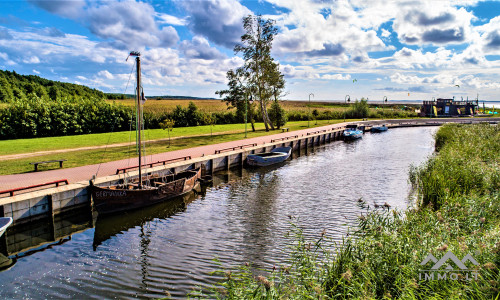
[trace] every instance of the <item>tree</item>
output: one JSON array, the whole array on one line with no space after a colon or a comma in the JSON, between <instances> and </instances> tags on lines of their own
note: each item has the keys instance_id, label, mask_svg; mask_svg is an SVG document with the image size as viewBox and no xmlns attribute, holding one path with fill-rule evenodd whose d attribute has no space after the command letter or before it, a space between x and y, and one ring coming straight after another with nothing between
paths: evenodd
<instances>
[{"instance_id":1,"label":"tree","mask_svg":"<svg viewBox=\"0 0 500 300\"><path fill-rule=\"evenodd\" d=\"M245 95L251 95L260 105L260 109L265 126L267 131L274 130L274 126L269 116L267 109L268 103L274 95L275 100L281 95L285 85L285 81L283 76L279 70L279 64L275 62L271 55L272 41L277 33L277 29L274 25L274 21L264 19L260 16L255 16L249 15L243 19L243 26L246 32L241 38L241 44L236 45L234 49L235 54L242 53L245 61L244 65L234 71L230 69L227 73L229 89L216 92L221 96L226 95L225 101L233 103L233 106L238 107L236 101L245 101Z\"/></svg>"},{"instance_id":2,"label":"tree","mask_svg":"<svg viewBox=\"0 0 500 300\"><path fill-rule=\"evenodd\" d=\"M169 148L171 144L170 131L173 131L173 128L175 124L175 121L167 118L161 122L160 123L160 127L164 130L166 129L168 133L169 142L168 146Z\"/></svg>"},{"instance_id":3,"label":"tree","mask_svg":"<svg viewBox=\"0 0 500 300\"><path fill-rule=\"evenodd\" d=\"M213 128L212 128L216 123L216 117L211 114L206 113L202 115L202 120L205 125L209 125L211 130L211 137L213 134Z\"/></svg>"},{"instance_id":4,"label":"tree","mask_svg":"<svg viewBox=\"0 0 500 300\"><path fill-rule=\"evenodd\" d=\"M273 120L273 125L277 127L277 129L280 129L280 127L285 125L287 121L286 113L285 111L280 105L278 101L273 101L270 108L269 113L270 118Z\"/></svg>"}]
</instances>

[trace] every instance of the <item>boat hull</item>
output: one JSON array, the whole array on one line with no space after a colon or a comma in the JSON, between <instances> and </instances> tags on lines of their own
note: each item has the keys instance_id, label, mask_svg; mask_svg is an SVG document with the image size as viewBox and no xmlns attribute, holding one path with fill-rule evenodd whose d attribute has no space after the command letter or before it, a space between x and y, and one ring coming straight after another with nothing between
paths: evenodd
<instances>
[{"instance_id":1,"label":"boat hull","mask_svg":"<svg viewBox=\"0 0 500 300\"><path fill-rule=\"evenodd\" d=\"M108 214L135 209L148 206L183 195L193 190L196 186L201 176L201 168L191 171L184 171L193 174L188 174L189 176L168 182L157 187L146 189L131 189L108 187L91 186L91 192L95 210L100 214Z\"/></svg>"},{"instance_id":2,"label":"boat hull","mask_svg":"<svg viewBox=\"0 0 500 300\"><path fill-rule=\"evenodd\" d=\"M273 151L259 154L254 154L248 155L246 161L248 166L255 167L259 167L268 166L279 163L283 162L288 159L291 154L291 147L282 147L271 150Z\"/></svg>"},{"instance_id":3,"label":"boat hull","mask_svg":"<svg viewBox=\"0 0 500 300\"><path fill-rule=\"evenodd\" d=\"M384 125L385 126L376 126L371 128L370 130L375 133L387 131L388 129L388 127Z\"/></svg>"},{"instance_id":4,"label":"boat hull","mask_svg":"<svg viewBox=\"0 0 500 300\"><path fill-rule=\"evenodd\" d=\"M13 220L12 218L8 217L1 217L0 220L0 238L11 224L12 224Z\"/></svg>"},{"instance_id":5,"label":"boat hull","mask_svg":"<svg viewBox=\"0 0 500 300\"><path fill-rule=\"evenodd\" d=\"M352 131L344 131L343 138L344 136L344 140L355 140L363 137L363 132L359 130L354 130Z\"/></svg>"}]
</instances>

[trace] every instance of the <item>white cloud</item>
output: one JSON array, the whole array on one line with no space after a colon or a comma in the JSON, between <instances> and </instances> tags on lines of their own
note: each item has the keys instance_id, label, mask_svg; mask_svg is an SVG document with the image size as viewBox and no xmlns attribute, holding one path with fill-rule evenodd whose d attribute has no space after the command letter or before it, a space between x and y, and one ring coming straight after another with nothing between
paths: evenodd
<instances>
[{"instance_id":1,"label":"white cloud","mask_svg":"<svg viewBox=\"0 0 500 300\"><path fill-rule=\"evenodd\" d=\"M195 34L204 36L212 42L230 49L234 48L235 44L240 42L240 38L243 33L242 18L253 13L239 2L235 0L193 0L180 2L190 15L188 19L188 26Z\"/></svg>"},{"instance_id":2,"label":"white cloud","mask_svg":"<svg viewBox=\"0 0 500 300\"><path fill-rule=\"evenodd\" d=\"M332 80L350 80L351 78L350 74L342 75L344 74L326 74L321 76L321 79Z\"/></svg>"},{"instance_id":3,"label":"white cloud","mask_svg":"<svg viewBox=\"0 0 500 300\"><path fill-rule=\"evenodd\" d=\"M42 74L40 72L34 69L33 68L33 73L38 74Z\"/></svg>"},{"instance_id":4,"label":"white cloud","mask_svg":"<svg viewBox=\"0 0 500 300\"><path fill-rule=\"evenodd\" d=\"M109 71L105 70L103 70L99 72L96 74L100 77L102 77L106 79L114 79L113 73L112 75Z\"/></svg>"},{"instance_id":5,"label":"white cloud","mask_svg":"<svg viewBox=\"0 0 500 300\"><path fill-rule=\"evenodd\" d=\"M40 59L36 56L30 56L32 57L25 58L23 61L23 63L28 64L38 64L40 63Z\"/></svg>"},{"instance_id":6,"label":"white cloud","mask_svg":"<svg viewBox=\"0 0 500 300\"><path fill-rule=\"evenodd\" d=\"M184 26L188 24L187 19L185 18L179 18L175 16L170 15L161 13L157 13L156 16L159 20L160 19L159 23L163 24L167 24L177 26Z\"/></svg>"}]
</instances>

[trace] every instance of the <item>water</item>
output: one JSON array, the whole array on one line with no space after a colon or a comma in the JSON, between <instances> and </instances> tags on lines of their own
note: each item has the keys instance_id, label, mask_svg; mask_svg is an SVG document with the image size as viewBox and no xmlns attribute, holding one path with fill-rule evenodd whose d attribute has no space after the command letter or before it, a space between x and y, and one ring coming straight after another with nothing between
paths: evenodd
<instances>
[{"instance_id":1,"label":"water","mask_svg":"<svg viewBox=\"0 0 500 300\"><path fill-rule=\"evenodd\" d=\"M169 293L175 298L183 298L194 289L215 284L217 279L211 272L219 269L212 259L218 258L225 267L241 265L245 262L269 270L286 262L290 239L284 236L291 229L290 217L302 228L307 236L318 238L324 229L329 237L340 240L347 231L347 225L353 225L361 211L356 202L361 197L370 205L387 203L402 210L408 205L408 170L410 165L423 163L433 151L433 134L437 128L420 128L395 129L379 134L367 134L360 140L348 143L340 141L311 149L283 165L264 169L236 171L215 178L213 187L208 188L203 195L190 195L173 203L166 203L137 212L111 218L93 220L96 226L72 235L71 240L18 259L13 267L0 273L0 298L104 298L165 297ZM69 223L69 228L81 226L75 223ZM35 239L25 234L22 238Z\"/></svg>"}]
</instances>

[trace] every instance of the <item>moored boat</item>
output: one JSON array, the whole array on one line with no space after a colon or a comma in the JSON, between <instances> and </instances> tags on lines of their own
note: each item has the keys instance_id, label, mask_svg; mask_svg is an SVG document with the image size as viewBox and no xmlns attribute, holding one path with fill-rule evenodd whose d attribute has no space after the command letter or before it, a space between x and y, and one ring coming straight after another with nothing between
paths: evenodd
<instances>
[{"instance_id":1,"label":"moored boat","mask_svg":"<svg viewBox=\"0 0 500 300\"><path fill-rule=\"evenodd\" d=\"M278 147L268 152L256 154L252 154L248 155L246 161L249 166L258 167L271 165L283 162L288 159L291 154L292 147Z\"/></svg>"},{"instance_id":2,"label":"moored boat","mask_svg":"<svg viewBox=\"0 0 500 300\"><path fill-rule=\"evenodd\" d=\"M11 217L0 217L0 237L2 236L8 227L12 224L13 220Z\"/></svg>"},{"instance_id":3,"label":"moored boat","mask_svg":"<svg viewBox=\"0 0 500 300\"><path fill-rule=\"evenodd\" d=\"M388 130L388 128L384 123L383 125L373 126L371 127L370 131L374 133L386 131Z\"/></svg>"},{"instance_id":4,"label":"moored boat","mask_svg":"<svg viewBox=\"0 0 500 300\"><path fill-rule=\"evenodd\" d=\"M148 179L143 179L140 188L138 182L125 183L103 187L95 186L91 181L91 191L95 209L100 214L107 214L139 208L152 205L157 203L183 195L192 191L199 183L198 181L201 176L201 167L193 170L188 170L174 174L153 177Z\"/></svg>"},{"instance_id":5,"label":"moored boat","mask_svg":"<svg viewBox=\"0 0 500 300\"><path fill-rule=\"evenodd\" d=\"M137 69L136 73L137 79L136 95L137 119L137 144L140 150L138 157L138 177L133 180L128 182L124 180L120 183L102 187L95 185L91 179L90 184L90 188L94 206L99 214L107 214L139 208L177 197L192 191L199 183L198 181L201 176L201 168L191 170L187 170L174 174L168 173L161 176L157 175L142 177L142 151L141 146L142 112L142 105L145 100L141 87L140 52L131 52L129 56L135 56Z\"/></svg>"},{"instance_id":6,"label":"moored boat","mask_svg":"<svg viewBox=\"0 0 500 300\"><path fill-rule=\"evenodd\" d=\"M363 134L363 130L361 130L357 127L359 126L354 124L350 124L346 126L346 128L343 133L344 140L353 140L357 139L362 138Z\"/></svg>"}]
</instances>

